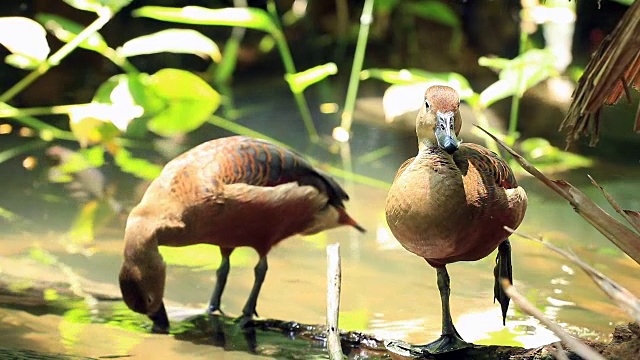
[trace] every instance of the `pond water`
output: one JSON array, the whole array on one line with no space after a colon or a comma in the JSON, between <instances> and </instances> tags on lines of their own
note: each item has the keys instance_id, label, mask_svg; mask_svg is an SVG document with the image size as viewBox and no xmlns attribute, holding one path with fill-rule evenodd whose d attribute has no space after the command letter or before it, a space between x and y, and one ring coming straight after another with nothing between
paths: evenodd
<instances>
[{"instance_id":1,"label":"pond water","mask_svg":"<svg viewBox=\"0 0 640 360\"><path fill-rule=\"evenodd\" d=\"M344 227L306 238L294 237L282 243L269 254L269 271L260 295L257 311L263 317L310 324L323 324L325 320L326 259L325 245L337 242L341 244L342 266L341 329L361 331L385 339L398 339L414 343L424 343L438 337L440 329L440 302L433 269L422 259L404 250L391 235L383 218L386 189L349 182L346 187L352 199L347 205L349 213L369 231L365 235ZM118 311L68 313L54 313L46 307L13 304L0 308L0 347L96 357L105 356L130 356L143 359L161 355L175 359L214 358L218 359L283 358L327 358L320 345L259 331L255 348L248 346L246 340L229 326L225 345L191 335L149 335L141 326L148 321L115 304L110 304ZM25 255L35 246L49 252L78 275L97 282L116 285L122 250L122 221L117 221L100 231L92 257L65 251L64 241L75 207L66 202L50 200L65 197L58 186L47 184L40 174L20 172L18 165L14 176L6 175L4 208L33 208L21 214L32 214L36 220L32 225L8 232L0 239L0 255L15 258ZM605 341L615 325L631 321L580 270L558 255L531 241L512 237L515 287L547 315L575 334ZM554 341L552 334L532 319L510 306L506 326L502 325L499 306L493 303L493 269L495 254L480 261L450 265L452 314L458 330L465 340L480 344L497 344L533 347ZM640 294L640 279L634 275L638 266L589 225L563 200L532 178L521 176L520 183L527 191L529 199L528 211L520 231L534 235L541 234L556 245L567 248L636 294ZM218 258L216 247L207 246L184 251L195 267L187 267L169 263L165 296L174 328L178 330L185 313L196 314L204 309L213 289ZM381 128L359 127L352 145L354 171L389 183L400 162L412 155L415 144L411 134L390 134ZM576 170L557 175L580 188L610 212L610 208L585 175L593 175L624 208L639 209L638 182L640 167L599 162L594 168ZM258 257L250 251L242 251L232 259L232 268L223 298L223 310L229 315L239 314L253 282L253 267ZM285 127L256 123L253 127L304 150L302 136L286 136ZM359 162L360 157L385 145L393 149L380 159ZM195 136L192 143L224 134L210 129ZM320 159L337 157L312 149L313 155ZM297 117L290 106L284 110L284 115Z\"/></svg>"}]
</instances>

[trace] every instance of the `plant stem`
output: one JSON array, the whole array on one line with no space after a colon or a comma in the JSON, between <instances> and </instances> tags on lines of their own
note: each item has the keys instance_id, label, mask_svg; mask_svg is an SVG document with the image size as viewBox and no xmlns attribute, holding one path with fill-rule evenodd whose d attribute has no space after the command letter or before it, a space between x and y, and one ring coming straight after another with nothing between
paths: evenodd
<instances>
[{"instance_id":1,"label":"plant stem","mask_svg":"<svg viewBox=\"0 0 640 360\"><path fill-rule=\"evenodd\" d=\"M206 121L213 125L223 129L237 134L249 136L263 139L271 142L277 145L285 148L289 148L289 146L281 142L259 132L234 122L215 115L213 115Z\"/></svg>"},{"instance_id":2,"label":"plant stem","mask_svg":"<svg viewBox=\"0 0 640 360\"><path fill-rule=\"evenodd\" d=\"M509 123L507 135L506 139L510 142L509 145L512 146L515 141L515 134L517 130L518 119L519 111L519 103L521 98L523 94L522 87L522 69L518 69L517 84L517 90L512 99ZM524 50L528 37L528 35L525 30L521 27L520 30L519 47L519 51L518 56L522 54Z\"/></svg>"},{"instance_id":3,"label":"plant stem","mask_svg":"<svg viewBox=\"0 0 640 360\"><path fill-rule=\"evenodd\" d=\"M355 104L358 89L360 80L360 72L361 72L368 39L369 31L372 19L374 0L365 0L362 14L360 18L361 25L359 31L353 63L344 107L342 115L341 127L348 131L349 131L352 123Z\"/></svg>"},{"instance_id":4,"label":"plant stem","mask_svg":"<svg viewBox=\"0 0 640 360\"><path fill-rule=\"evenodd\" d=\"M64 45L55 53L39 66L0 96L0 103L6 103L32 83L51 68L58 65L58 64L85 40L91 35L102 28L112 17L114 13L106 7L98 14L98 18L75 37L69 42Z\"/></svg>"},{"instance_id":5,"label":"plant stem","mask_svg":"<svg viewBox=\"0 0 640 360\"><path fill-rule=\"evenodd\" d=\"M29 142L9 149L4 151L0 152L0 164L12 158L24 153L46 146L47 142L44 141L39 139L35 140Z\"/></svg>"},{"instance_id":6,"label":"plant stem","mask_svg":"<svg viewBox=\"0 0 640 360\"><path fill-rule=\"evenodd\" d=\"M0 107L0 118L8 118L29 117L41 115L67 114L71 109L81 105L60 105L56 106L44 107L24 108L20 109L11 107L9 105L5 105L6 108ZM38 126L34 128L39 129Z\"/></svg>"},{"instance_id":7,"label":"plant stem","mask_svg":"<svg viewBox=\"0 0 640 360\"><path fill-rule=\"evenodd\" d=\"M105 52L100 53L105 57L111 61L116 65L129 74L139 74L139 71L126 57L120 56L116 50L111 48L107 48Z\"/></svg>"},{"instance_id":8,"label":"plant stem","mask_svg":"<svg viewBox=\"0 0 640 360\"><path fill-rule=\"evenodd\" d=\"M247 29L243 27L233 27L231 34L224 46L224 53L221 62L217 65L214 61L206 71L209 77L215 84L227 84L236 67L237 59L241 43L244 38ZM245 8L248 6L246 0L233 0L234 7L239 8Z\"/></svg>"},{"instance_id":9,"label":"plant stem","mask_svg":"<svg viewBox=\"0 0 640 360\"><path fill-rule=\"evenodd\" d=\"M274 0L270 0L267 4L267 8L273 19L279 29L271 34L276 41L285 69L288 74L294 74L297 72L294 64L293 59L281 26L277 12L277 9ZM315 127L308 104L303 93L292 91L297 105L301 114L304 124L310 140L316 144L319 140L319 136Z\"/></svg>"},{"instance_id":10,"label":"plant stem","mask_svg":"<svg viewBox=\"0 0 640 360\"><path fill-rule=\"evenodd\" d=\"M70 132L62 130L38 119L23 113L20 109L15 108L7 104L0 103L0 117L10 117L24 125L42 132L48 132L55 138L65 140L76 140L75 136ZM50 108L33 108L36 109L42 110L46 109L49 110L48 114L51 114Z\"/></svg>"}]
</instances>

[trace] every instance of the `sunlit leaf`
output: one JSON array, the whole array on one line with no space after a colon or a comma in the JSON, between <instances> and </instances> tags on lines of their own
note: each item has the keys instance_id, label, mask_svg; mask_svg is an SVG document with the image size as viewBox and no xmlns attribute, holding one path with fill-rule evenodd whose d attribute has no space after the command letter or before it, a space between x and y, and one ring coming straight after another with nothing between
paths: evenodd
<instances>
[{"instance_id":1,"label":"sunlit leaf","mask_svg":"<svg viewBox=\"0 0 640 360\"><path fill-rule=\"evenodd\" d=\"M0 43L12 53L4 60L11 65L25 69L30 69L34 68L44 61L45 61L50 51L46 38L46 31L40 24L35 21L28 18L20 17L0 17Z\"/></svg>"},{"instance_id":2,"label":"sunlit leaf","mask_svg":"<svg viewBox=\"0 0 640 360\"><path fill-rule=\"evenodd\" d=\"M520 148L525 158L532 162L537 167L545 171L564 171L578 168L589 167L593 165L593 160L581 155L562 150L550 144L547 139L534 137L523 140L520 144Z\"/></svg>"},{"instance_id":3,"label":"sunlit leaf","mask_svg":"<svg viewBox=\"0 0 640 360\"><path fill-rule=\"evenodd\" d=\"M457 90L461 99L466 99L472 97L474 93L467 79L463 76L459 74L451 72L438 73L425 71L418 69L404 69L400 70L386 69L380 69L374 68L361 71L361 78L364 80L371 78L376 78L391 84L405 84L428 83L434 83L445 84L452 87Z\"/></svg>"},{"instance_id":4,"label":"sunlit leaf","mask_svg":"<svg viewBox=\"0 0 640 360\"><path fill-rule=\"evenodd\" d=\"M515 94L516 85L507 80L498 80L490 85L486 88L480 93L480 103L483 108L487 108L496 102L502 99L506 98Z\"/></svg>"},{"instance_id":5,"label":"sunlit leaf","mask_svg":"<svg viewBox=\"0 0 640 360\"><path fill-rule=\"evenodd\" d=\"M165 102L152 92L147 90L147 86L150 76L144 73L117 74L100 85L93 98L93 102L111 104L117 107L128 108L138 106L142 107L142 111L138 112L139 117L146 116L150 116L159 112L165 107ZM137 118L127 118L117 124L122 131L126 130L127 136L142 136L147 133L147 122L141 119L134 122Z\"/></svg>"},{"instance_id":6,"label":"sunlit leaf","mask_svg":"<svg viewBox=\"0 0 640 360\"><path fill-rule=\"evenodd\" d=\"M163 69L150 76L148 88L159 98L165 101L166 108L158 114L152 117L148 123L148 129L162 136L169 136L186 133L195 130L203 124L220 105L220 95L203 80L196 75L185 70L173 69Z\"/></svg>"},{"instance_id":7,"label":"sunlit leaf","mask_svg":"<svg viewBox=\"0 0 640 360\"><path fill-rule=\"evenodd\" d=\"M487 108L497 101L513 95L522 96L526 90L531 88L540 82L557 73L554 66L555 58L553 54L548 50L532 49L511 60L496 58L490 58L480 57L479 64L483 66L493 67L501 69L499 76L499 80L485 89L480 95L480 101L483 108Z\"/></svg>"},{"instance_id":8,"label":"sunlit leaf","mask_svg":"<svg viewBox=\"0 0 640 360\"><path fill-rule=\"evenodd\" d=\"M295 74L285 74L285 80L288 82L291 89L294 93L302 93L307 87L320 81L331 75L337 74L338 69L335 63L326 63Z\"/></svg>"},{"instance_id":9,"label":"sunlit leaf","mask_svg":"<svg viewBox=\"0 0 640 360\"><path fill-rule=\"evenodd\" d=\"M118 11L125 6L132 2L132 0L62 0L71 6L78 9L98 13L105 9L109 9L114 13Z\"/></svg>"},{"instance_id":10,"label":"sunlit leaf","mask_svg":"<svg viewBox=\"0 0 640 360\"><path fill-rule=\"evenodd\" d=\"M73 21L57 15L44 13L40 13L36 15L36 20L41 24L57 38L61 41L65 42L69 42L82 31L86 27ZM95 32L85 40L79 44L79 47L85 49L94 51L102 54L109 48L103 37L99 33Z\"/></svg>"},{"instance_id":11,"label":"sunlit leaf","mask_svg":"<svg viewBox=\"0 0 640 360\"><path fill-rule=\"evenodd\" d=\"M95 103L72 106L68 112L70 119L70 127L72 132L82 147L92 144L107 142L119 134L128 124L132 120L142 115L143 109L138 105L130 105L132 106Z\"/></svg>"},{"instance_id":12,"label":"sunlit leaf","mask_svg":"<svg viewBox=\"0 0 640 360\"><path fill-rule=\"evenodd\" d=\"M208 270L217 269L221 261L221 257L219 247L206 244L198 244L196 245L181 247L170 247L160 246L159 250L165 262L170 265L187 267L202 270ZM232 254L230 258L231 267L254 267L258 260L256 252L249 248L237 248Z\"/></svg>"},{"instance_id":13,"label":"sunlit leaf","mask_svg":"<svg viewBox=\"0 0 640 360\"><path fill-rule=\"evenodd\" d=\"M164 52L194 54L204 58L208 57L218 63L221 59L221 54L219 48L215 42L199 32L194 30L186 29L168 29L151 34L138 37L125 42L117 51L121 56L126 57Z\"/></svg>"},{"instance_id":14,"label":"sunlit leaf","mask_svg":"<svg viewBox=\"0 0 640 360\"><path fill-rule=\"evenodd\" d=\"M280 34L279 28L274 22L267 12L258 8L232 8L212 9L195 6L187 6L183 8L177 8L154 6L144 6L132 12L133 16L146 17L164 21L190 24L197 25L207 25L230 26L244 27L264 31L273 34Z\"/></svg>"},{"instance_id":15,"label":"sunlit leaf","mask_svg":"<svg viewBox=\"0 0 640 360\"><path fill-rule=\"evenodd\" d=\"M162 170L162 167L156 164L151 163L144 159L133 157L129 151L123 148L120 148L115 155L114 158L116 165L119 166L122 171L133 175L142 179L151 180L156 179Z\"/></svg>"}]
</instances>

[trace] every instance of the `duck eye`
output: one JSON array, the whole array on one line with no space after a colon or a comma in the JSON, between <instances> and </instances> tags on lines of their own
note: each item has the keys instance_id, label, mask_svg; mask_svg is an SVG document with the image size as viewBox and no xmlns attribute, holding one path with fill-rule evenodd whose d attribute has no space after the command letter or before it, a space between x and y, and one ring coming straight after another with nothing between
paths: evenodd
<instances>
[{"instance_id":1,"label":"duck eye","mask_svg":"<svg viewBox=\"0 0 640 360\"><path fill-rule=\"evenodd\" d=\"M428 100L425 99L425 105L428 110L430 108L430 104L429 104Z\"/></svg>"},{"instance_id":2,"label":"duck eye","mask_svg":"<svg viewBox=\"0 0 640 360\"><path fill-rule=\"evenodd\" d=\"M150 304L153 302L153 298L150 294L147 298L147 303Z\"/></svg>"}]
</instances>

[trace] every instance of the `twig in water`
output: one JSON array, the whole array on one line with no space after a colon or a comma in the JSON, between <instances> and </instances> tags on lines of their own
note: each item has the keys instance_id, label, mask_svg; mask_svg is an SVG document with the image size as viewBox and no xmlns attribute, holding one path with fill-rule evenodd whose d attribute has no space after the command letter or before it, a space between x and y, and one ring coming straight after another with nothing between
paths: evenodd
<instances>
[{"instance_id":1,"label":"twig in water","mask_svg":"<svg viewBox=\"0 0 640 360\"><path fill-rule=\"evenodd\" d=\"M327 343L330 360L343 360L338 323L341 286L341 262L339 248L339 243L327 245L327 263L328 261L327 274Z\"/></svg>"}]
</instances>

